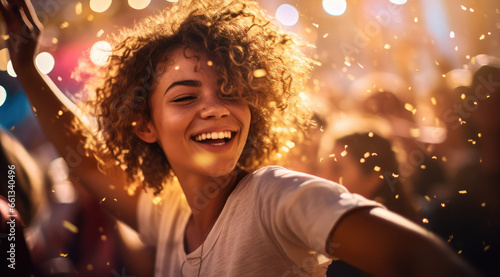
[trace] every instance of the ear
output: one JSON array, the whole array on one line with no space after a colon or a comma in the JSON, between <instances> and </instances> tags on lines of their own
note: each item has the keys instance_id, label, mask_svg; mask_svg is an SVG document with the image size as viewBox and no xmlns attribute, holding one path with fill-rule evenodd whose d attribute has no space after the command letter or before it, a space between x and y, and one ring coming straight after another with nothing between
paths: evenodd
<instances>
[{"instance_id":1,"label":"ear","mask_svg":"<svg viewBox=\"0 0 500 277\"><path fill-rule=\"evenodd\" d=\"M151 121L149 121L145 124L144 124L137 130L136 131L137 136L142 140L148 143L153 143L157 141L156 129Z\"/></svg>"}]
</instances>

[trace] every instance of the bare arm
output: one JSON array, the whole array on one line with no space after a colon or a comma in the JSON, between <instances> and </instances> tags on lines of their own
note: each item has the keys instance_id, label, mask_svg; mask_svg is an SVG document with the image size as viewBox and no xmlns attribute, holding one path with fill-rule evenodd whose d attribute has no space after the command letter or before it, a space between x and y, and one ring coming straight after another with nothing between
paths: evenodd
<instances>
[{"instance_id":1,"label":"bare arm","mask_svg":"<svg viewBox=\"0 0 500 277\"><path fill-rule=\"evenodd\" d=\"M78 116L79 110L56 86L49 77L39 72L36 67L34 59L38 50L43 27L36 16L35 11L29 0L1 0L0 10L6 23L9 37L7 43L13 66L26 93L37 114L38 119L46 136L50 140L67 163L73 176L77 176L84 187L97 199L101 200L105 198L101 203L106 209L136 230L136 218L137 194L131 197L123 188L126 183L126 178L124 172L117 168L109 174L104 174L98 170L97 161L92 157L85 157L82 145L83 138L81 134L69 131L73 121Z\"/></svg>"},{"instance_id":2,"label":"bare arm","mask_svg":"<svg viewBox=\"0 0 500 277\"><path fill-rule=\"evenodd\" d=\"M338 224L331 233L329 249L331 254L363 270L376 276L478 276L480 275L456 254L441 240L426 230L398 215L380 208L362 208L347 214Z\"/></svg>"}]
</instances>

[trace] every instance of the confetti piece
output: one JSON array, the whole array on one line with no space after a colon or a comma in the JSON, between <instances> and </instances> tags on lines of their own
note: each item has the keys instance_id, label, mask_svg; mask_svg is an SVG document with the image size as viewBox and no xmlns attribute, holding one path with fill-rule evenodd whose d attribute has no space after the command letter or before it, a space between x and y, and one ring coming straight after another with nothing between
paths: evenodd
<instances>
[{"instance_id":1,"label":"confetti piece","mask_svg":"<svg viewBox=\"0 0 500 277\"><path fill-rule=\"evenodd\" d=\"M60 253L60 256L63 257L67 257L68 255L68 253L64 254L65 253Z\"/></svg>"},{"instance_id":2,"label":"confetti piece","mask_svg":"<svg viewBox=\"0 0 500 277\"><path fill-rule=\"evenodd\" d=\"M445 203L441 203L441 206L444 207L445 207Z\"/></svg>"},{"instance_id":3,"label":"confetti piece","mask_svg":"<svg viewBox=\"0 0 500 277\"><path fill-rule=\"evenodd\" d=\"M101 37L104 33L104 30L102 29L98 31L97 36L97 37Z\"/></svg>"},{"instance_id":4,"label":"confetti piece","mask_svg":"<svg viewBox=\"0 0 500 277\"><path fill-rule=\"evenodd\" d=\"M427 195L424 196L427 201L430 202L431 200L429 196Z\"/></svg>"},{"instance_id":5,"label":"confetti piece","mask_svg":"<svg viewBox=\"0 0 500 277\"><path fill-rule=\"evenodd\" d=\"M409 111L413 111L414 109L413 105L409 104L411 103L406 103L404 107L405 107L405 109Z\"/></svg>"},{"instance_id":6,"label":"confetti piece","mask_svg":"<svg viewBox=\"0 0 500 277\"><path fill-rule=\"evenodd\" d=\"M431 101L432 105L435 105L433 106L437 105L437 102L435 97L431 97Z\"/></svg>"},{"instance_id":7,"label":"confetti piece","mask_svg":"<svg viewBox=\"0 0 500 277\"><path fill-rule=\"evenodd\" d=\"M398 199L399 198L399 194L397 194L396 196L395 194L395 199Z\"/></svg>"},{"instance_id":8,"label":"confetti piece","mask_svg":"<svg viewBox=\"0 0 500 277\"><path fill-rule=\"evenodd\" d=\"M319 28L319 24L313 23L311 24L317 28Z\"/></svg>"},{"instance_id":9,"label":"confetti piece","mask_svg":"<svg viewBox=\"0 0 500 277\"><path fill-rule=\"evenodd\" d=\"M414 19L415 24L416 23L418 22L418 18L416 16Z\"/></svg>"},{"instance_id":10,"label":"confetti piece","mask_svg":"<svg viewBox=\"0 0 500 277\"><path fill-rule=\"evenodd\" d=\"M461 4L461 9L465 11L466 10L468 9L464 6L462 5Z\"/></svg>"},{"instance_id":11,"label":"confetti piece","mask_svg":"<svg viewBox=\"0 0 500 277\"><path fill-rule=\"evenodd\" d=\"M481 207L485 207L486 205L486 203L484 201L482 204L481 202Z\"/></svg>"},{"instance_id":12,"label":"confetti piece","mask_svg":"<svg viewBox=\"0 0 500 277\"><path fill-rule=\"evenodd\" d=\"M106 199L106 197L105 197L101 199L99 203L99 204L103 204L101 203L104 202Z\"/></svg>"},{"instance_id":13,"label":"confetti piece","mask_svg":"<svg viewBox=\"0 0 500 277\"><path fill-rule=\"evenodd\" d=\"M462 252L464 251L460 250L459 249L458 254L462 254Z\"/></svg>"},{"instance_id":14,"label":"confetti piece","mask_svg":"<svg viewBox=\"0 0 500 277\"><path fill-rule=\"evenodd\" d=\"M361 158L360 161L360 163L364 163L365 162L365 158Z\"/></svg>"},{"instance_id":15,"label":"confetti piece","mask_svg":"<svg viewBox=\"0 0 500 277\"><path fill-rule=\"evenodd\" d=\"M422 222L428 224L426 223L430 223L429 222L427 218L423 218L422 221Z\"/></svg>"},{"instance_id":16,"label":"confetti piece","mask_svg":"<svg viewBox=\"0 0 500 277\"><path fill-rule=\"evenodd\" d=\"M58 76L57 79L58 81L62 81L62 77Z\"/></svg>"},{"instance_id":17,"label":"confetti piece","mask_svg":"<svg viewBox=\"0 0 500 277\"><path fill-rule=\"evenodd\" d=\"M68 27L69 27L69 22L65 21L66 22L61 23L59 27L61 28L59 29L64 29Z\"/></svg>"},{"instance_id":18,"label":"confetti piece","mask_svg":"<svg viewBox=\"0 0 500 277\"><path fill-rule=\"evenodd\" d=\"M374 135L374 133L373 132L369 132L368 135L369 137L373 137Z\"/></svg>"},{"instance_id":19,"label":"confetti piece","mask_svg":"<svg viewBox=\"0 0 500 277\"><path fill-rule=\"evenodd\" d=\"M369 152L365 152L363 156L364 158L368 158L370 155L370 153Z\"/></svg>"},{"instance_id":20,"label":"confetti piece","mask_svg":"<svg viewBox=\"0 0 500 277\"><path fill-rule=\"evenodd\" d=\"M484 40L485 36L486 35L482 34L479 39L480 40Z\"/></svg>"},{"instance_id":21,"label":"confetti piece","mask_svg":"<svg viewBox=\"0 0 500 277\"><path fill-rule=\"evenodd\" d=\"M177 64L174 68L175 70L179 70L180 68L179 64L178 66Z\"/></svg>"},{"instance_id":22,"label":"confetti piece","mask_svg":"<svg viewBox=\"0 0 500 277\"><path fill-rule=\"evenodd\" d=\"M107 237L105 235L101 235L100 239L103 241L106 241L107 239Z\"/></svg>"},{"instance_id":23,"label":"confetti piece","mask_svg":"<svg viewBox=\"0 0 500 277\"><path fill-rule=\"evenodd\" d=\"M90 14L87 18L88 21L93 21L94 19L94 15L92 14Z\"/></svg>"},{"instance_id":24,"label":"confetti piece","mask_svg":"<svg viewBox=\"0 0 500 277\"><path fill-rule=\"evenodd\" d=\"M57 44L58 43L58 39L54 37L51 39L51 41L53 44Z\"/></svg>"},{"instance_id":25,"label":"confetti piece","mask_svg":"<svg viewBox=\"0 0 500 277\"><path fill-rule=\"evenodd\" d=\"M78 227L75 226L75 225L68 221L64 220L62 224L64 228L65 228L71 232L74 233L78 233Z\"/></svg>"},{"instance_id":26,"label":"confetti piece","mask_svg":"<svg viewBox=\"0 0 500 277\"><path fill-rule=\"evenodd\" d=\"M380 171L381 168L379 166L375 166L374 169L374 171L378 171L376 172Z\"/></svg>"},{"instance_id":27,"label":"confetti piece","mask_svg":"<svg viewBox=\"0 0 500 277\"><path fill-rule=\"evenodd\" d=\"M420 165L420 168L424 170L426 169L426 165L422 165L424 164Z\"/></svg>"},{"instance_id":28,"label":"confetti piece","mask_svg":"<svg viewBox=\"0 0 500 277\"><path fill-rule=\"evenodd\" d=\"M83 10L83 6L81 2L77 2L75 6L75 13L76 15L80 15L81 14Z\"/></svg>"},{"instance_id":29,"label":"confetti piece","mask_svg":"<svg viewBox=\"0 0 500 277\"><path fill-rule=\"evenodd\" d=\"M379 178L383 180L384 178L384 176L383 175L379 175Z\"/></svg>"},{"instance_id":30,"label":"confetti piece","mask_svg":"<svg viewBox=\"0 0 500 277\"><path fill-rule=\"evenodd\" d=\"M399 176L399 174L393 173L392 172L392 176L395 178L398 178Z\"/></svg>"},{"instance_id":31,"label":"confetti piece","mask_svg":"<svg viewBox=\"0 0 500 277\"><path fill-rule=\"evenodd\" d=\"M468 192L465 190L461 190L457 192L459 192L459 194L465 194Z\"/></svg>"},{"instance_id":32,"label":"confetti piece","mask_svg":"<svg viewBox=\"0 0 500 277\"><path fill-rule=\"evenodd\" d=\"M60 117L63 113L63 111L61 110L60 111L59 109L58 114Z\"/></svg>"},{"instance_id":33,"label":"confetti piece","mask_svg":"<svg viewBox=\"0 0 500 277\"><path fill-rule=\"evenodd\" d=\"M328 37L328 33L325 33L323 36L323 38L327 38Z\"/></svg>"},{"instance_id":34,"label":"confetti piece","mask_svg":"<svg viewBox=\"0 0 500 277\"><path fill-rule=\"evenodd\" d=\"M208 67L209 66L213 66L213 62L210 60L208 61L207 62Z\"/></svg>"},{"instance_id":35,"label":"confetti piece","mask_svg":"<svg viewBox=\"0 0 500 277\"><path fill-rule=\"evenodd\" d=\"M384 47L384 49L389 50L391 47L391 45L387 44L385 44Z\"/></svg>"},{"instance_id":36,"label":"confetti piece","mask_svg":"<svg viewBox=\"0 0 500 277\"><path fill-rule=\"evenodd\" d=\"M450 31L450 36L449 34L450 38L455 38L455 32L454 31Z\"/></svg>"},{"instance_id":37,"label":"confetti piece","mask_svg":"<svg viewBox=\"0 0 500 277\"><path fill-rule=\"evenodd\" d=\"M6 34L7 35L1 35L1 36L3 40L7 40L11 37L10 36Z\"/></svg>"},{"instance_id":38,"label":"confetti piece","mask_svg":"<svg viewBox=\"0 0 500 277\"><path fill-rule=\"evenodd\" d=\"M484 247L484 251L486 251L490 249L490 245L488 245Z\"/></svg>"},{"instance_id":39,"label":"confetti piece","mask_svg":"<svg viewBox=\"0 0 500 277\"><path fill-rule=\"evenodd\" d=\"M253 72L254 77L258 78L263 77L267 75L267 71L264 69L258 69Z\"/></svg>"}]
</instances>

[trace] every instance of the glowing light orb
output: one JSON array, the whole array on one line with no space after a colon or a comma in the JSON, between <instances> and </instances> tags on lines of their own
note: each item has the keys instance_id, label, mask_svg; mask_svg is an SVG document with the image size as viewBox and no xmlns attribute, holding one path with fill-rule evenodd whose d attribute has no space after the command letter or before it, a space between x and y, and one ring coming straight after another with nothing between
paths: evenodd
<instances>
[{"instance_id":1,"label":"glowing light orb","mask_svg":"<svg viewBox=\"0 0 500 277\"><path fill-rule=\"evenodd\" d=\"M128 3L130 7L137 10L141 10L145 8L150 4L151 0L128 0Z\"/></svg>"},{"instance_id":2,"label":"glowing light orb","mask_svg":"<svg viewBox=\"0 0 500 277\"><path fill-rule=\"evenodd\" d=\"M5 103L7 96L7 94L5 88L0 85L0 106L1 106Z\"/></svg>"},{"instance_id":3,"label":"glowing light orb","mask_svg":"<svg viewBox=\"0 0 500 277\"><path fill-rule=\"evenodd\" d=\"M90 8L95 12L100 13L104 12L111 6L112 0L90 0Z\"/></svg>"},{"instance_id":4,"label":"glowing light orb","mask_svg":"<svg viewBox=\"0 0 500 277\"><path fill-rule=\"evenodd\" d=\"M16 76L17 78L17 75L14 70L12 63L12 62L10 59L7 64L7 72L10 76L15 78Z\"/></svg>"},{"instance_id":5,"label":"glowing light orb","mask_svg":"<svg viewBox=\"0 0 500 277\"><path fill-rule=\"evenodd\" d=\"M9 53L7 48L4 48L0 50L0 70L3 71L7 70L7 66L8 62L10 59Z\"/></svg>"},{"instance_id":6,"label":"glowing light orb","mask_svg":"<svg viewBox=\"0 0 500 277\"><path fill-rule=\"evenodd\" d=\"M100 66L105 65L108 59L111 54L112 47L111 46L108 42L104 41L99 41L95 43L94 43L90 51L90 58L92 62L96 65Z\"/></svg>"},{"instance_id":7,"label":"glowing light orb","mask_svg":"<svg viewBox=\"0 0 500 277\"><path fill-rule=\"evenodd\" d=\"M402 5L406 3L408 1L406 0L388 0L392 3L398 5Z\"/></svg>"},{"instance_id":8,"label":"glowing light orb","mask_svg":"<svg viewBox=\"0 0 500 277\"><path fill-rule=\"evenodd\" d=\"M53 56L49 53L45 52L41 52L43 53L38 54L35 60L37 68L39 69L41 73L46 74L50 73L53 69L55 64L55 60Z\"/></svg>"},{"instance_id":9,"label":"glowing light orb","mask_svg":"<svg viewBox=\"0 0 500 277\"><path fill-rule=\"evenodd\" d=\"M323 0L322 3L324 10L329 14L335 16L339 16L343 14L346 10L347 6L346 0Z\"/></svg>"},{"instance_id":10,"label":"glowing light orb","mask_svg":"<svg viewBox=\"0 0 500 277\"><path fill-rule=\"evenodd\" d=\"M282 4L284 5L280 5L276 11L275 15L278 20L284 25L289 27L293 26L297 23L299 18L299 14L296 8L288 4Z\"/></svg>"}]
</instances>

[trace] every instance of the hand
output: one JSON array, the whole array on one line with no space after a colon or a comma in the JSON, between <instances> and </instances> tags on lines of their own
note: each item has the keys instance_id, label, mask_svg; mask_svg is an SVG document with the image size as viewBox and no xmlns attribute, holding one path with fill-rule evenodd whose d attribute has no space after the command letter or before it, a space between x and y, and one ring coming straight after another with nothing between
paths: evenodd
<instances>
[{"instance_id":1,"label":"hand","mask_svg":"<svg viewBox=\"0 0 500 277\"><path fill-rule=\"evenodd\" d=\"M29 0L0 0L0 10L7 27L7 34L9 38L6 42L14 69L20 73L25 67L34 66L34 60L39 47L43 31L43 26L37 18L34 8Z\"/></svg>"}]
</instances>

